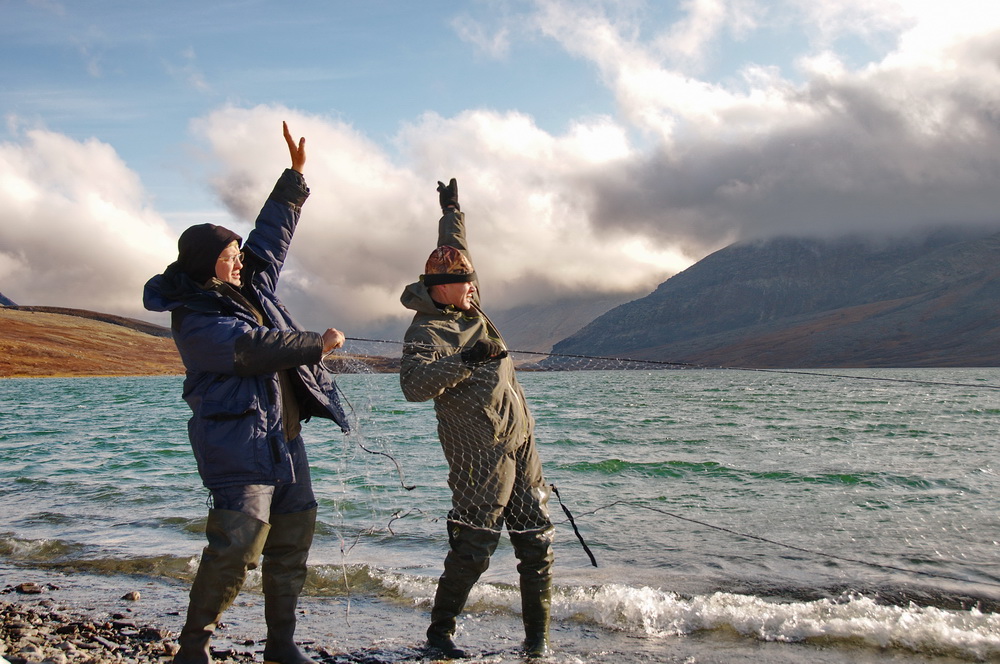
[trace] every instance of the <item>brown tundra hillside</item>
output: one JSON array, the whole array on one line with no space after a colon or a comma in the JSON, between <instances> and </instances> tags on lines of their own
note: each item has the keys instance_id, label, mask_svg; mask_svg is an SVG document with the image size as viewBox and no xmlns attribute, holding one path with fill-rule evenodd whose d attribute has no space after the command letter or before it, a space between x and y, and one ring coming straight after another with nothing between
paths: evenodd
<instances>
[{"instance_id":1,"label":"brown tundra hillside","mask_svg":"<svg viewBox=\"0 0 1000 664\"><path fill-rule=\"evenodd\" d=\"M0 378L23 377L88 376L161 375L183 374L184 369L168 330L145 322L79 310L38 307L0 307Z\"/></svg>"}]
</instances>

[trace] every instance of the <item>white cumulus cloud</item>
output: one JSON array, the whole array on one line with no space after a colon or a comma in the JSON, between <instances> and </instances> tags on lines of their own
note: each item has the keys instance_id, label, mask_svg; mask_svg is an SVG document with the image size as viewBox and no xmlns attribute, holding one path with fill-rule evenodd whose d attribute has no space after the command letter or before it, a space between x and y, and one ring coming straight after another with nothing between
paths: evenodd
<instances>
[{"instance_id":1,"label":"white cumulus cloud","mask_svg":"<svg viewBox=\"0 0 1000 664\"><path fill-rule=\"evenodd\" d=\"M327 324L368 324L407 316L398 301L403 288L417 278L436 243L438 206L437 181L457 177L476 267L492 307L507 307L580 290L629 292L652 287L693 260L676 249L651 246L635 233L610 232L593 223L587 212L593 202L580 184L597 177L606 164L617 161L632 151L623 130L605 118L574 124L563 136L551 136L522 114L472 110L450 119L428 113L403 129L397 139L399 155L394 158L343 122L302 114L288 109L262 106L248 109L227 106L198 122L196 129L222 164L214 187L243 225L233 229L244 234L288 158L278 130L284 118L296 136L305 135L308 158L305 175L311 189L284 276L287 301L300 318L320 325L319 313L328 312Z\"/></svg>"},{"instance_id":2,"label":"white cumulus cloud","mask_svg":"<svg viewBox=\"0 0 1000 664\"><path fill-rule=\"evenodd\" d=\"M152 267L177 244L165 221L147 203L141 183L110 146L95 140L80 142L44 129L25 130L18 141L0 144L0 276L5 294L20 304L44 304L95 309L128 315L141 314L141 288Z\"/></svg>"}]
</instances>

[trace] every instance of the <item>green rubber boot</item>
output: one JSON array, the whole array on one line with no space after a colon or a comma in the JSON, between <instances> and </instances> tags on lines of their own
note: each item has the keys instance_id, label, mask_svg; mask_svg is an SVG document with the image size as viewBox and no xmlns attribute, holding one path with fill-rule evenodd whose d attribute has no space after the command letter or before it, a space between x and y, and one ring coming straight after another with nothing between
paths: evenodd
<instances>
[{"instance_id":1,"label":"green rubber boot","mask_svg":"<svg viewBox=\"0 0 1000 664\"><path fill-rule=\"evenodd\" d=\"M552 546L554 530L551 526L541 530L511 534L511 539L518 562L522 608L522 617L525 633L523 649L525 656L530 659L542 658L550 655L549 635L552 589L552 568L554 557Z\"/></svg>"},{"instance_id":2,"label":"green rubber boot","mask_svg":"<svg viewBox=\"0 0 1000 664\"><path fill-rule=\"evenodd\" d=\"M450 521L449 526L450 549L445 560L443 573L439 580L431 613L431 623L427 630L426 651L433 657L441 659L461 659L471 656L455 644L454 639L458 616L464 608L471 590L482 574L488 569L491 556L499 541L499 532L465 527Z\"/></svg>"},{"instance_id":3,"label":"green rubber boot","mask_svg":"<svg viewBox=\"0 0 1000 664\"><path fill-rule=\"evenodd\" d=\"M243 585L247 570L256 568L269 530L268 524L237 511L210 509L206 529L207 545L203 550L198 570L191 589L186 621L178 638L179 650L173 659L173 664L208 664L211 660L209 643L223 612L230 607Z\"/></svg>"},{"instance_id":4,"label":"green rubber boot","mask_svg":"<svg viewBox=\"0 0 1000 664\"><path fill-rule=\"evenodd\" d=\"M262 583L265 600L265 618L267 626L267 637L263 654L264 661L269 664L314 664L314 660L305 655L294 642L297 601L307 578L307 560L314 533L317 513L316 509L291 514L271 515L271 529L263 549Z\"/></svg>"}]
</instances>

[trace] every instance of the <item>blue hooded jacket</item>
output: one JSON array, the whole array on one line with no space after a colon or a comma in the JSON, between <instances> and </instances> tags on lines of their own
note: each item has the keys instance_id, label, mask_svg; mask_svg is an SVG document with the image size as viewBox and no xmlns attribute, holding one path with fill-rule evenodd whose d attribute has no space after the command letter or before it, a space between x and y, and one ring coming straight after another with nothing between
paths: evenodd
<instances>
[{"instance_id":1,"label":"blue hooded jacket","mask_svg":"<svg viewBox=\"0 0 1000 664\"><path fill-rule=\"evenodd\" d=\"M182 395L193 412L187 428L201 478L208 489L251 484L281 485L296 482L283 425L279 372L287 370L302 418L321 417L334 420L345 433L350 429L338 396L338 389L330 374L319 365L323 347L322 334L301 330L274 292L308 189L300 173L286 168L262 208L242 250L247 254L241 273L243 286L239 289L214 279L205 284L197 284L174 263L146 283L143 299L146 310L170 312L173 337L187 371Z\"/></svg>"}]
</instances>

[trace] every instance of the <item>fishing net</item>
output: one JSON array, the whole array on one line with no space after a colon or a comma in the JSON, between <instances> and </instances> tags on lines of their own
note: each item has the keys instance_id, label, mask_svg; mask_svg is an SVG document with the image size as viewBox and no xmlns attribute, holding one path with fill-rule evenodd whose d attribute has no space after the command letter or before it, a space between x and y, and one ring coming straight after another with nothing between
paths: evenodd
<instances>
[{"instance_id":1,"label":"fishing net","mask_svg":"<svg viewBox=\"0 0 1000 664\"><path fill-rule=\"evenodd\" d=\"M552 525L549 502L552 495L559 499L559 489L545 477L535 438L535 417L516 375L525 373L591 370L611 371L667 368L673 364L577 356L553 356L546 353L515 352L487 361L471 363L460 360L461 348L385 341L372 343L401 348L403 360L356 352L332 357L324 362L328 370L338 373L359 373L400 372L403 391L409 401L426 402L418 408L426 412L421 421L424 435L435 435L447 465L445 472L451 495L448 521L470 528L519 533L542 530ZM359 446L366 452L384 457L394 465L402 488L409 491L417 487L404 479L404 469L375 426L356 432ZM572 513L559 500L564 515L572 522ZM434 413L433 428L429 426L426 414Z\"/></svg>"},{"instance_id":2,"label":"fishing net","mask_svg":"<svg viewBox=\"0 0 1000 664\"><path fill-rule=\"evenodd\" d=\"M347 470L363 459L368 468L363 478L351 470L338 501L347 531L367 518L366 535L440 538L446 520L477 528L528 530L539 526L537 505L552 495L548 508L562 547L561 565L672 566L671 559L703 551L707 564L722 575L745 578L747 568L773 578L775 557L784 560L781 574L809 580L819 573L854 579L859 565L876 570L869 577L898 576L901 584L926 574L957 581L996 585L995 542L969 527L986 510L998 477L992 466L963 456L965 431L987 430L992 413L1000 412L1000 394L990 376L960 382L928 381L926 372L848 370L774 370L700 366L651 360L563 355L511 350L507 358L535 424L532 431L543 474L529 488L492 484L475 469L490 469L512 450L471 417L454 418L443 433L458 451L449 464L434 401L412 402L403 399L399 377L403 342L353 339L327 362L350 404L355 422L344 449L354 449ZM425 379L436 384L457 383L476 373L443 364ZM929 478L907 464L930 455L941 455L941 469ZM481 401L470 396L453 404L463 415L483 409ZM455 349L422 348L421 352L451 354ZM456 470L470 473L456 483Z\"/></svg>"}]
</instances>

